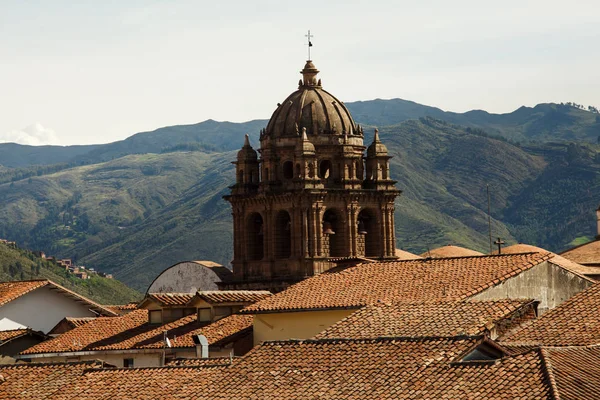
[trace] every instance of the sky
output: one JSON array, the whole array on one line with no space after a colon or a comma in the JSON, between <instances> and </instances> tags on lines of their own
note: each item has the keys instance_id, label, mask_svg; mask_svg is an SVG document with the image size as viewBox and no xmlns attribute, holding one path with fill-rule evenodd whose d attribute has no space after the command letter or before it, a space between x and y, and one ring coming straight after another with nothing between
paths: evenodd
<instances>
[{"instance_id":1,"label":"sky","mask_svg":"<svg viewBox=\"0 0 600 400\"><path fill-rule=\"evenodd\" d=\"M172 0L77 0L0 0L0 141L34 145L51 144L61 145L106 143L164 126L196 123L209 119L238 122L269 118L277 104L295 89L307 56L306 31L313 33L312 59L321 72L323 87L344 102L382 98L401 98L459 113L478 108L499 114L545 102L568 102L600 106L600 1L508 0L501 1L439 0L404 1L398 0L291 1L283 0L200 1Z\"/></svg>"}]
</instances>

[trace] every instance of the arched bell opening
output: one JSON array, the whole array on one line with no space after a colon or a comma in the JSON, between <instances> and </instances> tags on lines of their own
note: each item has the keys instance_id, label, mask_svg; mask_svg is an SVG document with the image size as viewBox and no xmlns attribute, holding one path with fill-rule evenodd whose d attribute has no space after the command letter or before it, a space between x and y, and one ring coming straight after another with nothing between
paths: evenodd
<instances>
[{"instance_id":1,"label":"arched bell opening","mask_svg":"<svg viewBox=\"0 0 600 400\"><path fill-rule=\"evenodd\" d=\"M276 258L281 259L285 259L291 257L291 218L289 213L284 210L280 210L277 215L275 226L276 230L275 241L276 239L275 254Z\"/></svg>"},{"instance_id":2,"label":"arched bell opening","mask_svg":"<svg viewBox=\"0 0 600 400\"><path fill-rule=\"evenodd\" d=\"M238 172L238 183L240 184L244 184L244 172L241 168Z\"/></svg>"},{"instance_id":3,"label":"arched bell opening","mask_svg":"<svg viewBox=\"0 0 600 400\"><path fill-rule=\"evenodd\" d=\"M249 215L247 222L247 233L248 237L247 244L247 252L249 260L262 260L264 257L264 225L262 216L258 213L253 213Z\"/></svg>"},{"instance_id":4,"label":"arched bell opening","mask_svg":"<svg viewBox=\"0 0 600 400\"><path fill-rule=\"evenodd\" d=\"M342 213L335 209L327 209L323 216L322 232L326 243L328 243L328 255L331 257L345 257L350 253L346 239L347 235L347 230L343 220Z\"/></svg>"},{"instance_id":5,"label":"arched bell opening","mask_svg":"<svg viewBox=\"0 0 600 400\"><path fill-rule=\"evenodd\" d=\"M282 168L283 172L283 177L288 180L293 178L294 176L294 165L292 161L285 161L283 164Z\"/></svg>"},{"instance_id":6,"label":"arched bell opening","mask_svg":"<svg viewBox=\"0 0 600 400\"><path fill-rule=\"evenodd\" d=\"M380 230L375 210L369 209L363 209L359 214L357 219L358 233L359 237L364 237L364 249L365 257L370 257L377 258L381 256L381 245Z\"/></svg>"},{"instance_id":7,"label":"arched bell opening","mask_svg":"<svg viewBox=\"0 0 600 400\"><path fill-rule=\"evenodd\" d=\"M324 179L329 179L331 175L332 169L332 164L330 160L321 160L319 164L319 170L318 172L319 178Z\"/></svg>"}]
</instances>

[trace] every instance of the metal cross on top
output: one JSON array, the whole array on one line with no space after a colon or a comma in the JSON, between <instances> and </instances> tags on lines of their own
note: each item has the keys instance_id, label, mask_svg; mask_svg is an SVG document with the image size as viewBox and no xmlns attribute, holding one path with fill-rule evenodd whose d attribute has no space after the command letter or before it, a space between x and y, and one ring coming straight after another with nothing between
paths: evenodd
<instances>
[{"instance_id":1,"label":"metal cross on top","mask_svg":"<svg viewBox=\"0 0 600 400\"><path fill-rule=\"evenodd\" d=\"M311 60L310 51L312 46L311 38L315 36L313 35L311 35L310 30L308 30L308 34L306 35L308 43L307 42L308 50L308 60Z\"/></svg>"}]
</instances>

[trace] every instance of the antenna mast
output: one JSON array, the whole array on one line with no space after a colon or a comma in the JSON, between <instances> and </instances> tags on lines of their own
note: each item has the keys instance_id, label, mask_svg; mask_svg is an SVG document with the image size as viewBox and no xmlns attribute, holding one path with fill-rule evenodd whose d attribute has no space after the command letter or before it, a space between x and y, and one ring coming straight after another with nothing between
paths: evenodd
<instances>
[{"instance_id":1,"label":"antenna mast","mask_svg":"<svg viewBox=\"0 0 600 400\"><path fill-rule=\"evenodd\" d=\"M489 184L486 184L487 195L488 207L488 220L489 240L489 250L491 254L493 250L492 243L493 245L492 238L491 217L490 194L489 188Z\"/></svg>"}]
</instances>

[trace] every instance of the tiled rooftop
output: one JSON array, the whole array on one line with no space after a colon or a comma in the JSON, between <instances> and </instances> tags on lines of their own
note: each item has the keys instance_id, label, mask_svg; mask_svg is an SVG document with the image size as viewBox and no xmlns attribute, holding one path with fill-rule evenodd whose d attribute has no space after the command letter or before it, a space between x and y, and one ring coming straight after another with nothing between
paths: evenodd
<instances>
[{"instance_id":1,"label":"tiled rooftop","mask_svg":"<svg viewBox=\"0 0 600 400\"><path fill-rule=\"evenodd\" d=\"M0 331L0 344L14 339L27 334L31 332L31 330L29 329L16 329L12 330Z\"/></svg>"},{"instance_id":2,"label":"tiled rooftop","mask_svg":"<svg viewBox=\"0 0 600 400\"><path fill-rule=\"evenodd\" d=\"M186 293L148 293L145 298L143 302L144 304L147 300L151 300L160 304L164 306L182 306L186 305L194 298L194 294Z\"/></svg>"},{"instance_id":3,"label":"tiled rooftop","mask_svg":"<svg viewBox=\"0 0 600 400\"><path fill-rule=\"evenodd\" d=\"M211 304L244 302L245 303L258 301L270 296L272 295L269 291L249 290L231 290L227 291L198 291L197 296L202 299Z\"/></svg>"},{"instance_id":4,"label":"tiled rooftop","mask_svg":"<svg viewBox=\"0 0 600 400\"><path fill-rule=\"evenodd\" d=\"M502 341L510 344L558 346L587 345L600 344L600 283L596 283L589 288L575 295L555 308L547 312L537 319L525 324L502 338Z\"/></svg>"},{"instance_id":5,"label":"tiled rooftop","mask_svg":"<svg viewBox=\"0 0 600 400\"><path fill-rule=\"evenodd\" d=\"M381 303L364 307L320 333L316 338L368 338L409 336L413 337L432 336L445 336L478 335L487 330L491 330L499 321L509 317L518 310L533 304L533 300L511 300L507 299L495 301L473 301L451 302L385 304Z\"/></svg>"},{"instance_id":6,"label":"tiled rooftop","mask_svg":"<svg viewBox=\"0 0 600 400\"><path fill-rule=\"evenodd\" d=\"M390 303L450 300L464 300L521 273L551 258L551 253L525 253L523 254L465 257L371 263L366 263L340 270L333 270L300 282L283 291L245 308L241 313L252 313L327 309L358 308L381 301Z\"/></svg>"},{"instance_id":7,"label":"tiled rooftop","mask_svg":"<svg viewBox=\"0 0 600 400\"><path fill-rule=\"evenodd\" d=\"M135 310L128 314L118 317L100 317L84 325L67 332L53 339L43 342L28 349L20 354L27 355L46 353L58 353L62 352L137 349L157 349L163 347L163 331L167 331L172 344L174 348L189 347L194 347L192 336L200 334L206 336L210 345L216 344L233 336L248 331L252 328L252 317L243 315L232 315L208 325L204 322L198 322L196 314L185 317L164 325L153 325L148 323L147 310Z\"/></svg>"},{"instance_id":8,"label":"tiled rooftop","mask_svg":"<svg viewBox=\"0 0 600 400\"><path fill-rule=\"evenodd\" d=\"M26 294L42 287L46 287L47 286L61 293L66 296L86 304L92 309L102 315L112 316L117 314L116 313L93 301L53 282L49 280L30 280L28 281L22 281L0 282L0 307Z\"/></svg>"},{"instance_id":9,"label":"tiled rooftop","mask_svg":"<svg viewBox=\"0 0 600 400\"><path fill-rule=\"evenodd\" d=\"M578 399L585 400L600 399L600 347L596 346L590 347L575 347L553 348L544 348L541 350L554 385L554 389L557 398L564 399Z\"/></svg>"},{"instance_id":10,"label":"tiled rooftop","mask_svg":"<svg viewBox=\"0 0 600 400\"><path fill-rule=\"evenodd\" d=\"M600 264L600 240L594 240L594 241L581 245L561 253L561 256L578 263L583 264Z\"/></svg>"},{"instance_id":11,"label":"tiled rooftop","mask_svg":"<svg viewBox=\"0 0 600 400\"><path fill-rule=\"evenodd\" d=\"M219 378L203 395L207 398L228 399L232 398L331 399L495 399L550 399L550 389L539 354L535 351L493 362L450 364L477 344L478 338L429 338L423 339L399 338L367 340L319 340L267 342L257 347L230 367L222 371Z\"/></svg>"},{"instance_id":12,"label":"tiled rooftop","mask_svg":"<svg viewBox=\"0 0 600 400\"><path fill-rule=\"evenodd\" d=\"M61 395L65 395L64 388L69 388L81 379L83 371L87 369L98 368L102 367L103 363L95 361L73 363L29 364L0 365L0 399L21 400L58 399Z\"/></svg>"}]
</instances>

